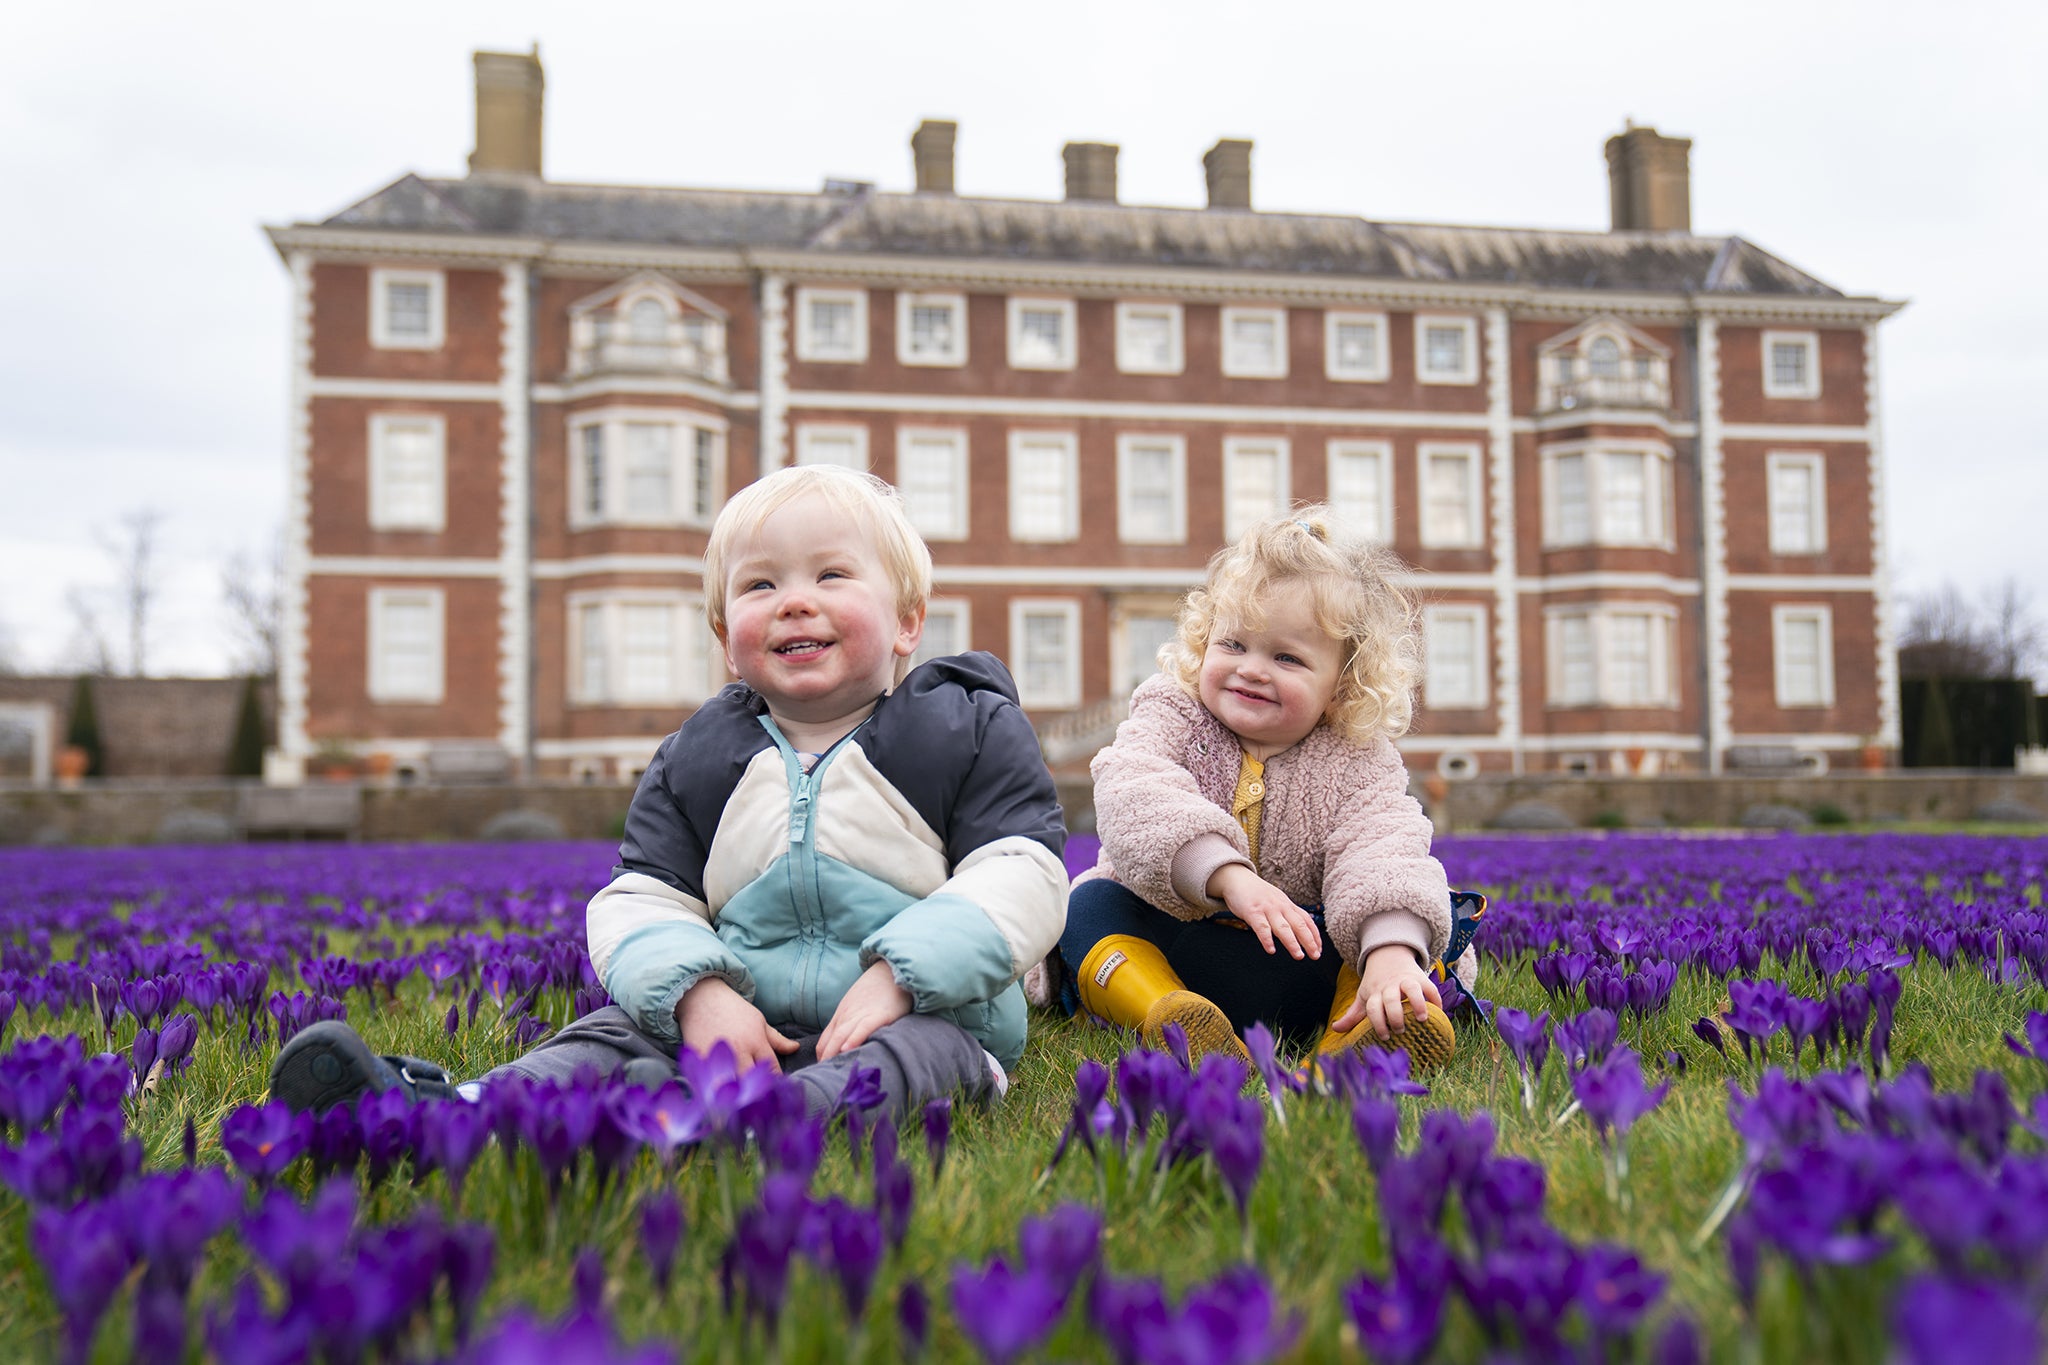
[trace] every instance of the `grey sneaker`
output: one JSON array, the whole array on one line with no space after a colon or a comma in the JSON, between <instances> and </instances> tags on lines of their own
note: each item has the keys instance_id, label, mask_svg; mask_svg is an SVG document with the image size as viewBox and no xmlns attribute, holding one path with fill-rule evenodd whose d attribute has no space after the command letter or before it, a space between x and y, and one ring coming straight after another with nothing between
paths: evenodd
<instances>
[{"instance_id":1,"label":"grey sneaker","mask_svg":"<svg viewBox=\"0 0 2048 1365\"><path fill-rule=\"evenodd\" d=\"M281 1049L271 1069L269 1095L294 1110L319 1114L341 1104L353 1104L365 1093L395 1089L403 1091L409 1099L456 1098L455 1090L443 1068L415 1057L374 1055L356 1032L345 1023L333 1020L316 1022L297 1033Z\"/></svg>"}]
</instances>

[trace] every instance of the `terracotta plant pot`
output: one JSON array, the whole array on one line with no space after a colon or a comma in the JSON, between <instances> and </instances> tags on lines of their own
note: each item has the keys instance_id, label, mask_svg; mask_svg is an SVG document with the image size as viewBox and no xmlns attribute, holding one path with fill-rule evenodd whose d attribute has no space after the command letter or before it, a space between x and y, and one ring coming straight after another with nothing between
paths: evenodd
<instances>
[{"instance_id":1,"label":"terracotta plant pot","mask_svg":"<svg viewBox=\"0 0 2048 1365\"><path fill-rule=\"evenodd\" d=\"M54 774L57 781L66 786L76 786L88 772L91 759L90 753L85 748L74 745L64 745L58 749L54 757Z\"/></svg>"}]
</instances>

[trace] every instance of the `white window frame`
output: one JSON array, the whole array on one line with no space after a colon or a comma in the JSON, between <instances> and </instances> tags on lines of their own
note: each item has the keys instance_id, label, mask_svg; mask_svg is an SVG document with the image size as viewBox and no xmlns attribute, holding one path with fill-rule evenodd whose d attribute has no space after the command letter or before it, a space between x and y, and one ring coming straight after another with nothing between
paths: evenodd
<instances>
[{"instance_id":1,"label":"white window frame","mask_svg":"<svg viewBox=\"0 0 2048 1365\"><path fill-rule=\"evenodd\" d=\"M1491 655L1487 607L1475 604L1439 604L1425 607L1422 614L1425 645L1424 706L1431 710L1478 710L1490 706ZM1462 691L1453 690L1438 674L1435 663L1437 656L1436 642L1439 629L1454 622L1469 625L1476 652L1472 664L1472 688Z\"/></svg>"},{"instance_id":2,"label":"white window frame","mask_svg":"<svg viewBox=\"0 0 2048 1365\"><path fill-rule=\"evenodd\" d=\"M1226 541L1234 542L1259 521L1280 515L1291 505L1291 452L1289 439L1282 437L1243 437L1225 438L1223 454L1222 506L1224 520L1223 534ZM1275 501L1258 517L1246 522L1237 515L1234 485L1240 464L1247 456L1267 454L1274 456L1276 478Z\"/></svg>"},{"instance_id":3,"label":"white window frame","mask_svg":"<svg viewBox=\"0 0 2048 1365\"><path fill-rule=\"evenodd\" d=\"M1113 602L1110 629L1110 655L1112 700L1127 699L1133 690L1158 670L1157 662L1138 663L1132 659L1129 633L1131 622L1138 618L1177 621L1182 598L1164 595L1132 595L1118 598Z\"/></svg>"},{"instance_id":4,"label":"white window frame","mask_svg":"<svg viewBox=\"0 0 2048 1365\"><path fill-rule=\"evenodd\" d=\"M1181 304L1169 302L1121 301L1116 304L1116 361L1119 372L1130 374L1177 375L1185 369L1184 312ZM1127 331L1130 319L1137 314L1155 312L1165 314L1169 321L1169 356L1164 364L1152 364L1137 357L1127 343Z\"/></svg>"},{"instance_id":5,"label":"white window frame","mask_svg":"<svg viewBox=\"0 0 2048 1365\"><path fill-rule=\"evenodd\" d=\"M1821 396L1820 341L1818 331L1764 331L1761 335L1761 362L1764 397L1776 399L1814 399ZM1777 345L1794 345L1802 347L1806 353L1806 379L1801 383L1785 384L1774 377L1773 352Z\"/></svg>"},{"instance_id":6,"label":"white window frame","mask_svg":"<svg viewBox=\"0 0 2048 1365\"><path fill-rule=\"evenodd\" d=\"M1553 709L1676 709L1679 705L1676 658L1677 610L1669 605L1651 602L1628 602L1593 605L1581 603L1552 606L1545 609L1545 664L1546 704ZM1647 699L1624 699L1619 696L1614 621L1623 617L1644 617L1649 619L1649 695ZM1589 696L1576 696L1561 691L1564 678L1562 629L1566 619L1582 621L1587 625L1593 665L1593 690Z\"/></svg>"},{"instance_id":7,"label":"white window frame","mask_svg":"<svg viewBox=\"0 0 2048 1365\"><path fill-rule=\"evenodd\" d=\"M1009 433L1006 486L1008 493L1008 526L1011 540L1032 543L1063 543L1078 540L1080 521L1078 478L1078 441L1074 432L1014 429ZM1021 468L1020 452L1024 446L1057 446L1064 464L1063 479L1065 485L1064 522L1058 533L1047 533L1021 526L1018 521Z\"/></svg>"},{"instance_id":8,"label":"white window frame","mask_svg":"<svg viewBox=\"0 0 2048 1365\"><path fill-rule=\"evenodd\" d=\"M653 707L703 703L716 689L712 676L716 654L701 594L654 588L613 588L568 594L565 598L567 697L573 707ZM670 609L676 633L672 644L671 687L662 692L634 695L624 692L624 611L627 606L660 606ZM585 608L596 608L604 614L605 687L595 695L587 688L583 672L585 645L584 634Z\"/></svg>"},{"instance_id":9,"label":"white window frame","mask_svg":"<svg viewBox=\"0 0 2048 1365\"><path fill-rule=\"evenodd\" d=\"M1351 530L1375 543L1388 544L1392 542L1394 517L1393 496L1393 471L1394 455L1391 442L1382 440L1334 439L1328 442L1326 453L1326 500L1341 517L1346 517L1337 501L1338 469L1345 459L1370 455L1376 462L1378 487L1375 496L1378 515L1370 525L1346 518Z\"/></svg>"},{"instance_id":10,"label":"white window frame","mask_svg":"<svg viewBox=\"0 0 2048 1365\"><path fill-rule=\"evenodd\" d=\"M803 286L796 290L795 354L798 361L825 363L863 363L869 358L868 292L864 289ZM812 332L810 305L814 302L851 304L853 318L851 347L845 350L835 350L822 344L821 339Z\"/></svg>"},{"instance_id":11,"label":"white window frame","mask_svg":"<svg viewBox=\"0 0 2048 1365\"><path fill-rule=\"evenodd\" d=\"M1081 704L1081 662L1080 603L1073 598L1013 598L1009 604L1010 646L1009 658L1018 687L1020 704L1027 710L1073 710ZM1056 691L1034 691L1030 685L1031 671L1025 656L1025 618L1035 615L1059 615L1063 620L1065 657L1061 682Z\"/></svg>"},{"instance_id":12,"label":"white window frame","mask_svg":"<svg viewBox=\"0 0 2048 1365\"><path fill-rule=\"evenodd\" d=\"M1462 315L1418 314L1414 317L1414 366L1418 383L1436 385L1473 385L1479 381L1478 319ZM1463 364L1458 370L1449 372L1431 371L1428 366L1427 335L1431 327L1459 329L1464 333Z\"/></svg>"},{"instance_id":13,"label":"white window frame","mask_svg":"<svg viewBox=\"0 0 2048 1365\"><path fill-rule=\"evenodd\" d=\"M1418 446L1416 457L1417 479L1418 533L1421 546L1432 549L1484 549L1487 543L1487 529L1483 513L1483 494L1484 478L1481 447L1477 443L1455 442L1425 442ZM1429 464L1434 456L1459 456L1467 461L1467 516L1471 531L1469 538L1455 541L1434 538L1429 523Z\"/></svg>"},{"instance_id":14,"label":"white window frame","mask_svg":"<svg viewBox=\"0 0 2048 1365\"><path fill-rule=\"evenodd\" d=\"M1325 374L1328 379L1341 382L1385 382L1390 376L1390 333L1387 315L1383 312L1332 311L1325 314L1324 329ZM1377 365L1362 367L1345 367L1339 358L1338 335L1340 328L1348 326L1372 326L1377 332Z\"/></svg>"},{"instance_id":15,"label":"white window frame","mask_svg":"<svg viewBox=\"0 0 2048 1365\"><path fill-rule=\"evenodd\" d=\"M933 597L927 602L925 635L921 638L918 650L912 657L911 664L915 666L935 657L947 657L930 651L928 647L930 622L936 618L945 618L956 622L958 646L951 653L967 652L973 648L971 607L968 599Z\"/></svg>"},{"instance_id":16,"label":"white window frame","mask_svg":"<svg viewBox=\"0 0 2048 1365\"><path fill-rule=\"evenodd\" d=\"M440 532L446 529L446 420L438 414L378 413L370 416L368 435L368 523L373 530ZM415 518L401 515L393 506L393 482L388 466L394 429L419 428L430 432L432 493L428 512Z\"/></svg>"},{"instance_id":17,"label":"white window frame","mask_svg":"<svg viewBox=\"0 0 2048 1365\"><path fill-rule=\"evenodd\" d=\"M1670 447L1655 441L1603 440L1556 443L1539 449L1542 544L1544 549L1596 546L1674 550L1673 453ZM1647 496L1653 500L1645 518L1649 534L1640 540L1610 535L1603 516L1609 455L1642 456L1645 460ZM1583 458L1586 475L1586 535L1582 538L1565 538L1562 506L1559 494L1559 462L1570 457Z\"/></svg>"},{"instance_id":18,"label":"white window frame","mask_svg":"<svg viewBox=\"0 0 2048 1365\"><path fill-rule=\"evenodd\" d=\"M571 531L609 525L708 528L725 500L725 443L728 429L725 420L699 411L666 407L609 407L575 412L568 421L568 524ZM627 509L624 472L625 428L638 423L673 427L670 480L670 508L665 515ZM604 506L596 514L589 510L587 494L586 429L602 426L605 469L600 495ZM701 499L696 496L696 432L709 431L713 440L708 486Z\"/></svg>"},{"instance_id":19,"label":"white window frame","mask_svg":"<svg viewBox=\"0 0 2048 1365\"><path fill-rule=\"evenodd\" d=\"M926 541L960 541L968 538L969 437L966 429L917 426L907 426L897 430L896 485L900 494L903 490L904 463L912 445L917 443L942 444L950 447L948 476L950 503L948 522L943 525L926 525L911 517L913 526ZM912 508L905 495L905 511L908 516Z\"/></svg>"},{"instance_id":20,"label":"white window frame","mask_svg":"<svg viewBox=\"0 0 2048 1365\"><path fill-rule=\"evenodd\" d=\"M898 362L904 366L957 368L966 365L968 354L968 314L966 297L963 293L898 291L897 296L896 350ZM918 354L912 351L911 320L913 308L947 307L955 316L953 346L942 352Z\"/></svg>"},{"instance_id":21,"label":"white window frame","mask_svg":"<svg viewBox=\"0 0 2048 1365\"><path fill-rule=\"evenodd\" d=\"M1766 520L1769 552L1775 555L1817 555L1825 553L1828 548L1826 458L1820 453L1770 452L1766 458ZM1777 487L1780 470L1795 469L1807 470L1812 501L1807 514L1806 545L1788 546L1781 543L1778 533L1780 516L1777 504Z\"/></svg>"},{"instance_id":22,"label":"white window frame","mask_svg":"<svg viewBox=\"0 0 2048 1365\"><path fill-rule=\"evenodd\" d=\"M865 424L830 422L807 422L797 424L793 446L795 464L840 463L835 460L821 460L810 457L814 446L821 441L850 438L859 462L855 467L861 470L871 470L872 462L869 446L869 429Z\"/></svg>"},{"instance_id":23,"label":"white window frame","mask_svg":"<svg viewBox=\"0 0 2048 1365\"><path fill-rule=\"evenodd\" d=\"M1186 444L1184 436L1163 434L1125 433L1117 437L1117 484L1118 540L1128 544L1184 544L1187 540L1187 495ZM1170 527L1164 535L1146 535L1136 526L1131 498L1134 487L1133 467L1139 447L1166 447L1170 451L1171 507L1169 515Z\"/></svg>"},{"instance_id":24,"label":"white window frame","mask_svg":"<svg viewBox=\"0 0 2048 1365\"><path fill-rule=\"evenodd\" d=\"M1072 370L1077 362L1077 313L1075 300L1026 296L1011 296L1006 303L1007 360L1010 369L1052 371ZM1059 355L1051 360L1033 360L1021 356L1023 315L1027 312L1057 312L1061 319L1061 347Z\"/></svg>"},{"instance_id":25,"label":"white window frame","mask_svg":"<svg viewBox=\"0 0 2048 1365\"><path fill-rule=\"evenodd\" d=\"M1824 604L1779 604L1772 607L1772 633L1774 700L1779 709L1808 709L1833 707L1836 702L1832 608ZM1802 621L1817 624L1817 697L1808 698L1791 696L1786 667L1787 654L1786 635L1789 627Z\"/></svg>"},{"instance_id":26,"label":"white window frame","mask_svg":"<svg viewBox=\"0 0 2048 1365\"><path fill-rule=\"evenodd\" d=\"M432 351L442 349L446 339L446 286L445 271L417 269L373 268L370 272L370 341L373 348ZM428 289L429 332L423 337L392 334L390 328L388 289L390 285L425 285Z\"/></svg>"},{"instance_id":27,"label":"white window frame","mask_svg":"<svg viewBox=\"0 0 2048 1365\"><path fill-rule=\"evenodd\" d=\"M366 690L370 701L381 704L440 704L446 697L446 590L438 587L370 588L367 601L367 633L368 637ZM430 682L412 690L398 685L388 676L385 614L390 607L408 599L429 607L433 648Z\"/></svg>"},{"instance_id":28,"label":"white window frame","mask_svg":"<svg viewBox=\"0 0 2048 1365\"><path fill-rule=\"evenodd\" d=\"M1221 309L1221 369L1224 376L1244 378L1285 378L1289 370L1288 310L1284 307L1227 306ZM1274 355L1263 363L1250 360L1237 351L1234 330L1237 322L1265 320L1271 323L1275 340Z\"/></svg>"}]
</instances>

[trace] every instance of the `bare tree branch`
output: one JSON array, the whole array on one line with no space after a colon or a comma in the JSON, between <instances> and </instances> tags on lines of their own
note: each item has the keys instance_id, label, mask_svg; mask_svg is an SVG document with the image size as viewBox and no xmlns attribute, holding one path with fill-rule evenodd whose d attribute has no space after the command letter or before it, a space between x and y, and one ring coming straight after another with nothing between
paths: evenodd
<instances>
[{"instance_id":1,"label":"bare tree branch","mask_svg":"<svg viewBox=\"0 0 2048 1365\"><path fill-rule=\"evenodd\" d=\"M281 639L284 584L284 549L282 532L271 535L266 549L256 556L238 549L223 566L221 580L223 604L227 610L237 670L258 676L274 676L277 670Z\"/></svg>"},{"instance_id":2,"label":"bare tree branch","mask_svg":"<svg viewBox=\"0 0 2048 1365\"><path fill-rule=\"evenodd\" d=\"M2015 678L2029 676L2048 650L2048 628L2044 628L2026 591L2016 578L2008 576L1987 590L1983 598L1986 618L1985 635L1999 676Z\"/></svg>"},{"instance_id":3,"label":"bare tree branch","mask_svg":"<svg viewBox=\"0 0 2048 1365\"><path fill-rule=\"evenodd\" d=\"M147 672L149 633L154 608L160 592L157 535L165 516L159 509L144 507L125 513L116 532L98 531L95 536L115 564L117 584L115 589L125 620L128 647L126 673L143 677Z\"/></svg>"},{"instance_id":4,"label":"bare tree branch","mask_svg":"<svg viewBox=\"0 0 2048 1365\"><path fill-rule=\"evenodd\" d=\"M62 656L73 671L107 677L116 671L96 592L74 583L67 590L65 598L66 606L72 617L72 635Z\"/></svg>"}]
</instances>

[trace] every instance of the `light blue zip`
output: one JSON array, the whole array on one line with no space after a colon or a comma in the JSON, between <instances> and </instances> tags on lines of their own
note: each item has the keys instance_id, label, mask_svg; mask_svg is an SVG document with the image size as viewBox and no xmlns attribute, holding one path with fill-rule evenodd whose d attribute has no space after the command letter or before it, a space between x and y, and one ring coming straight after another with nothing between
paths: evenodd
<instances>
[{"instance_id":1,"label":"light blue zip","mask_svg":"<svg viewBox=\"0 0 2048 1365\"><path fill-rule=\"evenodd\" d=\"M815 810L825 771L844 745L866 723L866 718L822 753L807 773L794 749L768 715L758 718L782 755L790 793L789 848L786 864L791 905L796 913L804 946L800 949L796 970L799 994L807 999L814 997L823 953L811 943L829 937L819 930L824 918L815 847Z\"/></svg>"}]
</instances>

